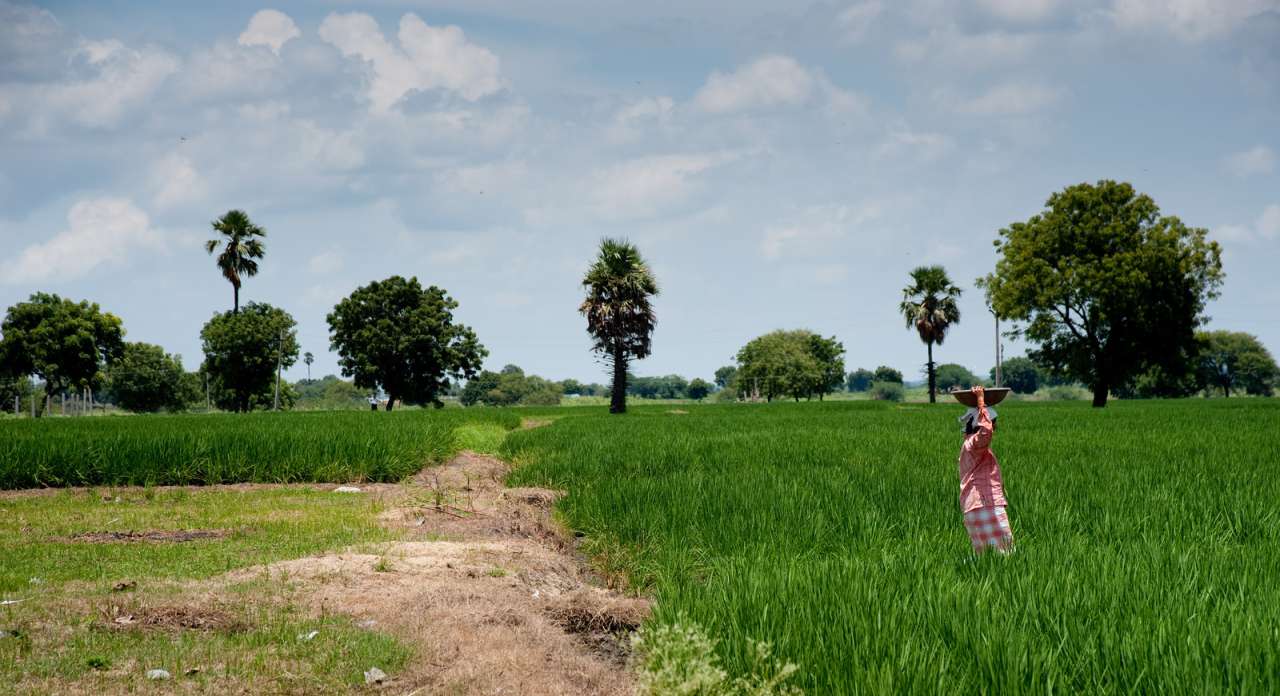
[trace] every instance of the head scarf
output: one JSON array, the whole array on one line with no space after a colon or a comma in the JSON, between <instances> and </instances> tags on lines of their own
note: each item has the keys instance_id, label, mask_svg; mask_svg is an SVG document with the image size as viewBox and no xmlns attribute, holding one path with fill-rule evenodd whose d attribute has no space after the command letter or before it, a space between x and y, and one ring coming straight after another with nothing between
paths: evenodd
<instances>
[{"instance_id":1,"label":"head scarf","mask_svg":"<svg viewBox=\"0 0 1280 696\"><path fill-rule=\"evenodd\" d=\"M963 415L958 418L961 428L962 433L967 432L970 428L975 426L978 415L978 409L975 407L970 407ZM994 423L998 416L995 407L987 406L988 417Z\"/></svg>"}]
</instances>

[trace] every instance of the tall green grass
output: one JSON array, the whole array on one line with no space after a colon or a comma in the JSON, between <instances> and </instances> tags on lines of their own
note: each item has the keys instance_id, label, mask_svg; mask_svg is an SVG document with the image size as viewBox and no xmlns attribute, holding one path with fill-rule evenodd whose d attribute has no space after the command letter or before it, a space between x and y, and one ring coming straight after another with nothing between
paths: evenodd
<instances>
[{"instance_id":1,"label":"tall green grass","mask_svg":"<svg viewBox=\"0 0 1280 696\"><path fill-rule=\"evenodd\" d=\"M1002 462L1018 550L1010 557L973 558L958 510L958 407L870 403L692 406L685 415L640 408L621 418L591 412L506 438L503 454L526 464L513 474L514 484L556 486L570 491L560 504L568 523L583 531L598 562L658 596L655 622L669 624L683 613L718 637L721 658L732 673L750 668L749 639L772 641L778 656L802 666L796 680L811 693L932 693L1051 692L1280 693L1280 403L1269 400L1119 402L1097 411L1086 404L1020 403L1004 407L993 447Z\"/></svg>"},{"instance_id":2,"label":"tall green grass","mask_svg":"<svg viewBox=\"0 0 1280 696\"><path fill-rule=\"evenodd\" d=\"M519 425L519 415L496 409L456 410L451 409L395 412L320 412L142 416L123 418L51 418L0 422L0 489L86 485L159 485L231 483L235 482L396 481L450 455L456 447L454 433L460 424L481 422L511 429Z\"/></svg>"}]
</instances>

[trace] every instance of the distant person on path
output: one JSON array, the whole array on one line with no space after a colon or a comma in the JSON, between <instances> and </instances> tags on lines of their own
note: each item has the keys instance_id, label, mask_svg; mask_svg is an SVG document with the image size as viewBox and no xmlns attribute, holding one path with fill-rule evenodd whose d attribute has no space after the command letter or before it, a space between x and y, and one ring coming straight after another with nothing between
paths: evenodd
<instances>
[{"instance_id":1,"label":"distant person on path","mask_svg":"<svg viewBox=\"0 0 1280 696\"><path fill-rule=\"evenodd\" d=\"M960 419L965 439L959 458L960 502L965 525L975 552L981 555L992 546L1001 553L1007 553L1013 549L1013 538L1006 510L1007 506L999 463L989 448L995 428L996 411L986 406L984 391L980 385L971 389L976 398L976 408L970 408Z\"/></svg>"},{"instance_id":2,"label":"distant person on path","mask_svg":"<svg viewBox=\"0 0 1280 696\"><path fill-rule=\"evenodd\" d=\"M378 406L379 402L375 395L370 395L368 398L368 403L370 404L371 410L375 412L378 410Z\"/></svg>"}]
</instances>

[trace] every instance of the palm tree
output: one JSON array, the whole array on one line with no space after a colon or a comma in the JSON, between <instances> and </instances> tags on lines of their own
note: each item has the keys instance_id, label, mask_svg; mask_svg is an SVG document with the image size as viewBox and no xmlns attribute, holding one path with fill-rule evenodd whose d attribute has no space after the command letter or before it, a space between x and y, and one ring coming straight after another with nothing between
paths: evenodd
<instances>
[{"instance_id":1,"label":"palm tree","mask_svg":"<svg viewBox=\"0 0 1280 696\"><path fill-rule=\"evenodd\" d=\"M588 293L579 309L587 318L587 328L593 339L593 351L603 356L613 373L610 413L625 413L628 366L631 360L647 357L651 351L651 335L657 321L649 297L659 294L656 280L635 246L623 240L604 239L601 243L598 257L588 270L582 282Z\"/></svg>"},{"instance_id":2,"label":"palm tree","mask_svg":"<svg viewBox=\"0 0 1280 696\"><path fill-rule=\"evenodd\" d=\"M311 379L310 366L314 361L314 357L312 353L308 351L304 353L303 362L306 364L308 372L308 376L307 380L309 384L312 380Z\"/></svg>"},{"instance_id":3,"label":"palm tree","mask_svg":"<svg viewBox=\"0 0 1280 696\"><path fill-rule=\"evenodd\" d=\"M960 316L956 301L962 293L961 289L953 284L942 266L920 266L910 273L912 284L903 289L904 296L899 308L905 318L907 328L915 327L921 339L928 347L927 373L930 403L936 403L936 377L932 351L934 343L941 345L950 326L959 322Z\"/></svg>"},{"instance_id":4,"label":"palm tree","mask_svg":"<svg viewBox=\"0 0 1280 696\"><path fill-rule=\"evenodd\" d=\"M260 238L266 237L266 231L253 223L245 212L238 210L231 210L212 222L213 230L223 236L206 242L206 251L213 255L221 243L223 248L217 257L216 262L224 277L233 285L234 299L233 311L238 313L239 295L242 278L254 276L258 271L258 265L255 259L263 258L265 251L264 245Z\"/></svg>"}]
</instances>

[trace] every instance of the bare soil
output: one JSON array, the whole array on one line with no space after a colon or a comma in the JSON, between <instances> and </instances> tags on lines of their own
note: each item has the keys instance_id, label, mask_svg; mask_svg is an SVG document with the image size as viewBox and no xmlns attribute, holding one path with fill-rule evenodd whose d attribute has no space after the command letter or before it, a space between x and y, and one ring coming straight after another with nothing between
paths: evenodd
<instances>
[{"instance_id":1,"label":"bare soil","mask_svg":"<svg viewBox=\"0 0 1280 696\"><path fill-rule=\"evenodd\" d=\"M148 607L113 604L102 608L94 627L101 630L120 631L155 631L174 633L182 631L225 632L230 633L241 632L249 628L248 624L224 610L210 607L175 606Z\"/></svg>"},{"instance_id":2,"label":"bare soil","mask_svg":"<svg viewBox=\"0 0 1280 696\"><path fill-rule=\"evenodd\" d=\"M224 538L232 534L234 530L224 529L194 529L192 530L158 530L118 532L112 531L79 533L66 538L69 542L98 543L116 543L139 542L166 543L179 543L197 540Z\"/></svg>"},{"instance_id":3,"label":"bare soil","mask_svg":"<svg viewBox=\"0 0 1280 696\"><path fill-rule=\"evenodd\" d=\"M649 613L648 602L597 586L582 560L575 555L573 537L555 523L550 511L560 492L533 488L507 488L502 484L509 466L496 458L464 452L446 464L425 470L388 498L382 522L407 534L411 540L380 545L376 553L335 553L236 571L226 578L232 582L262 577L291 582L298 591L297 597L318 612L348 614L360 625L387 632L419 647L419 656L403 671L392 676L381 688L397 693L498 694L629 694L634 687L627 663L630 635Z\"/></svg>"}]
</instances>

